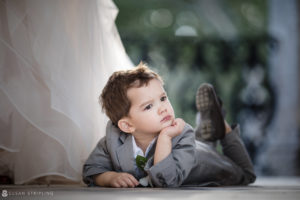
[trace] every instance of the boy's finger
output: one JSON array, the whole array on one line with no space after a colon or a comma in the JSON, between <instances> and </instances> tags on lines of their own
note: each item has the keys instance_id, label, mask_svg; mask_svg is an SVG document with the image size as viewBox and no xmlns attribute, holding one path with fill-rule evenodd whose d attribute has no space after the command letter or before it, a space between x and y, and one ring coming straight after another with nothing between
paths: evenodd
<instances>
[{"instance_id":1,"label":"boy's finger","mask_svg":"<svg viewBox=\"0 0 300 200\"><path fill-rule=\"evenodd\" d=\"M122 187L128 187L126 181L122 180L118 180L120 181L118 182L121 188Z\"/></svg>"},{"instance_id":2,"label":"boy's finger","mask_svg":"<svg viewBox=\"0 0 300 200\"><path fill-rule=\"evenodd\" d=\"M136 185L135 181L131 178L133 177L128 176L128 180L127 178L126 180L130 187L135 187Z\"/></svg>"},{"instance_id":3,"label":"boy's finger","mask_svg":"<svg viewBox=\"0 0 300 200\"><path fill-rule=\"evenodd\" d=\"M132 181L135 186L139 185L139 183L136 179L135 177L130 174L129 173L129 177L131 181Z\"/></svg>"},{"instance_id":4,"label":"boy's finger","mask_svg":"<svg viewBox=\"0 0 300 200\"><path fill-rule=\"evenodd\" d=\"M131 179L128 179L128 183L129 187L133 187L131 188L135 187L134 181L133 183Z\"/></svg>"},{"instance_id":5,"label":"boy's finger","mask_svg":"<svg viewBox=\"0 0 300 200\"><path fill-rule=\"evenodd\" d=\"M120 188L121 186L121 185L117 183L113 183L111 186L116 188Z\"/></svg>"},{"instance_id":6,"label":"boy's finger","mask_svg":"<svg viewBox=\"0 0 300 200\"><path fill-rule=\"evenodd\" d=\"M125 182L127 188L128 187L134 187L134 184L129 177L124 177L123 181Z\"/></svg>"}]
</instances>

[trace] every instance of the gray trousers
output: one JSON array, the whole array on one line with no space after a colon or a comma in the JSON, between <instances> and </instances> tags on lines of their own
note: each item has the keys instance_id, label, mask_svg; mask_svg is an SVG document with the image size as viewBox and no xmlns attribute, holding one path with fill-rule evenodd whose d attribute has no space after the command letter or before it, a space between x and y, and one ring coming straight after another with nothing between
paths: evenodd
<instances>
[{"instance_id":1,"label":"gray trousers","mask_svg":"<svg viewBox=\"0 0 300 200\"><path fill-rule=\"evenodd\" d=\"M188 177L184 182L183 185L208 186L233 185L246 185L254 182L256 178L254 171L253 166L246 149L240 137L240 129L238 125L233 128L231 133L227 134L221 141L222 148L223 154L216 151L215 146L212 142L196 141L196 164Z\"/></svg>"}]
</instances>

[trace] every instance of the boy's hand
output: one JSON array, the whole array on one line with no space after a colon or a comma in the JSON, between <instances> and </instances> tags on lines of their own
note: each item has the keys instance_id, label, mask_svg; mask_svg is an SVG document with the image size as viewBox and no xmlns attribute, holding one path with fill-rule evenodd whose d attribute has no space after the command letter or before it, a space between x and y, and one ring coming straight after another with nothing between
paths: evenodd
<instances>
[{"instance_id":1,"label":"boy's hand","mask_svg":"<svg viewBox=\"0 0 300 200\"><path fill-rule=\"evenodd\" d=\"M119 188L121 187L125 188L130 187L135 187L140 184L139 183L135 178L135 177L128 173L115 173L111 178L111 179L110 183L111 187L115 187Z\"/></svg>"},{"instance_id":2,"label":"boy's hand","mask_svg":"<svg viewBox=\"0 0 300 200\"><path fill-rule=\"evenodd\" d=\"M165 128L160 132L160 135L165 135L170 137L171 138L178 136L183 130L185 125L184 119L183 121L181 118L176 118L175 120L174 118L172 125Z\"/></svg>"},{"instance_id":3,"label":"boy's hand","mask_svg":"<svg viewBox=\"0 0 300 200\"><path fill-rule=\"evenodd\" d=\"M154 158L154 165L155 165L164 159L171 153L172 149L172 138L173 138L181 134L184 128L185 124L185 123L182 119L178 118L172 122L172 125L165 128L161 131L158 137L155 151Z\"/></svg>"},{"instance_id":4,"label":"boy's hand","mask_svg":"<svg viewBox=\"0 0 300 200\"><path fill-rule=\"evenodd\" d=\"M100 186L109 187L118 187L116 188L125 187L135 187L140 184L139 183L135 178L135 177L128 173L121 173L112 171L108 171L96 176L95 179L95 183Z\"/></svg>"}]
</instances>

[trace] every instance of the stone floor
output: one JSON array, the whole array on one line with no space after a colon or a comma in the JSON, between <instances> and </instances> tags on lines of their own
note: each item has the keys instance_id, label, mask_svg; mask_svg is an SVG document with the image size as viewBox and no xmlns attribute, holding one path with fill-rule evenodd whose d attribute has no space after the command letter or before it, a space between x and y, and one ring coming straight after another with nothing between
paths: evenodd
<instances>
[{"instance_id":1,"label":"stone floor","mask_svg":"<svg viewBox=\"0 0 300 200\"><path fill-rule=\"evenodd\" d=\"M244 187L208 187L172 188L168 189L154 188L115 189L111 188L89 188L84 186L54 185L47 186L47 185L0 185L0 193L1 191L0 199L40 199L45 200L64 199L75 200L79 199L98 200L125 200L129 199L146 200L154 199L159 200L166 200L170 199L174 200L178 199L191 200L198 200L202 199L209 200L221 200L234 199L253 200L268 199L275 200L279 199L290 200L294 199L300 200L300 178L283 178L258 178L255 184Z\"/></svg>"}]
</instances>

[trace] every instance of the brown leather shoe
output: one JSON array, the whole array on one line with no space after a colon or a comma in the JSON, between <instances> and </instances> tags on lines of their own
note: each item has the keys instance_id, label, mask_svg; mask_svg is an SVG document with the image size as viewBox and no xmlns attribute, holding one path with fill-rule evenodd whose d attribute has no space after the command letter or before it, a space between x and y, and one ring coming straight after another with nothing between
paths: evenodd
<instances>
[{"instance_id":1,"label":"brown leather shoe","mask_svg":"<svg viewBox=\"0 0 300 200\"><path fill-rule=\"evenodd\" d=\"M211 141L216 141L216 140L224 138L225 134L225 128L224 119L222 115L222 109L217 96L215 92L214 87L210 84L206 83L202 83L198 89L196 96L196 106L201 115L201 120L199 123L198 127L196 129L196 139L200 140Z\"/></svg>"}]
</instances>

